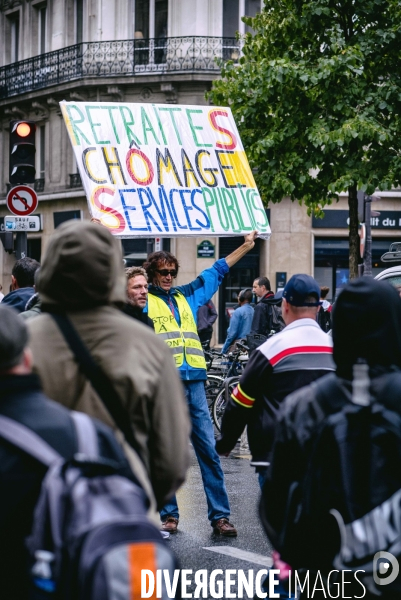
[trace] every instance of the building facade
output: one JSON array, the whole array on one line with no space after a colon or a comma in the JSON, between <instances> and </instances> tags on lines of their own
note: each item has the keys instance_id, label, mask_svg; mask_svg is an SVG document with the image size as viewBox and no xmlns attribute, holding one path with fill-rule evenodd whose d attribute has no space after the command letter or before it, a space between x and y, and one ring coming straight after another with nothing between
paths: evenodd
<instances>
[{"instance_id":1,"label":"building facade","mask_svg":"<svg viewBox=\"0 0 401 600\"><path fill-rule=\"evenodd\" d=\"M28 255L40 259L50 236L58 225L68 219L90 217L80 178L59 106L61 100L108 102L141 102L196 105L208 103L204 96L220 73L215 58L237 60L241 51L235 32L245 33L248 29L240 18L244 15L253 16L261 10L262 0L0 0L0 229L7 214L6 197L8 188L9 124L12 119L33 119L36 123L36 180L34 186L38 194L39 206L35 214L41 215L41 231L28 234ZM330 212L339 211L337 220L313 222L303 207L286 199L268 209L273 234L269 242L259 241L255 250L235 268L225 282L217 300L221 315L233 303L240 288L251 286L254 277L261 274L269 276L274 289L281 286L294 272L312 273L334 291L346 275L347 245L347 225L341 219L347 209L345 197ZM178 256L181 266L178 282L188 281L219 257L224 256L240 243L241 239L209 238L211 251L202 251L204 238L182 238L167 240L123 240L123 251L128 264L141 264L149 250L162 244ZM400 230L399 219L394 219L398 225L375 227L374 259L378 257L382 247L395 240ZM6 293L10 284L10 275L15 256L0 245L0 280ZM382 198L379 209L393 214L399 210L399 193L395 191ZM220 339L227 324L220 318Z\"/></svg>"}]
</instances>

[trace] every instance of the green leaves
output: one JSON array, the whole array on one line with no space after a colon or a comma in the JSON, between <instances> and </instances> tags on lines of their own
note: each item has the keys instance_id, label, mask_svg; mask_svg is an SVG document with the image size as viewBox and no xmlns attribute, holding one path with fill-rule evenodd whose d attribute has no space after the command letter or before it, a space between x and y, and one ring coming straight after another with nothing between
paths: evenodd
<instances>
[{"instance_id":1,"label":"green leaves","mask_svg":"<svg viewBox=\"0 0 401 600\"><path fill-rule=\"evenodd\" d=\"M340 192L351 186L381 187L401 184L401 79L399 73L401 54L401 3L396 0L366 0L356 3L351 0L265 0L265 10L259 15L246 21L256 33L246 38L242 57L237 65L228 63L222 70L222 79L214 82L210 98L215 104L230 106L238 125L244 146L252 166L257 168L256 181L265 201L279 202L286 195L303 201L310 210L319 212L324 204L335 199Z\"/></svg>"}]
</instances>

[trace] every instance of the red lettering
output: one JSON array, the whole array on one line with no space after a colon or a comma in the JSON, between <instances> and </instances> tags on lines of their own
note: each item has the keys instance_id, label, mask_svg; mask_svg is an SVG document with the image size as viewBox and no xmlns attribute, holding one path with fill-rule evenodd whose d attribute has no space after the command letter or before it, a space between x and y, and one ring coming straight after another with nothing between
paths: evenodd
<instances>
[{"instance_id":1,"label":"red lettering","mask_svg":"<svg viewBox=\"0 0 401 600\"><path fill-rule=\"evenodd\" d=\"M133 148L128 151L126 158L126 164L128 172L132 180L139 185L148 186L152 181L154 176L154 172L153 167L149 159L143 152L138 149ZM134 172L133 164L132 160L134 156L138 156L142 161L145 167L147 173L145 177L141 178Z\"/></svg>"},{"instance_id":2,"label":"red lettering","mask_svg":"<svg viewBox=\"0 0 401 600\"><path fill-rule=\"evenodd\" d=\"M95 188L92 194L91 201L101 212L106 214L111 215L117 219L118 224L114 225L110 225L105 223L101 220L102 224L110 229L112 229L114 233L119 233L125 230L125 222L124 218L118 211L111 207L105 205L101 202L100 198L102 194L107 194L114 197L114 190L115 189L103 186Z\"/></svg>"},{"instance_id":3,"label":"red lettering","mask_svg":"<svg viewBox=\"0 0 401 600\"><path fill-rule=\"evenodd\" d=\"M228 117L228 112L224 110L213 110L209 112L209 119L212 126L214 130L218 131L229 138L230 141L226 143L222 142L217 142L215 147L227 150L231 150L235 149L237 145L237 141L235 135L227 129L220 126L216 121L216 117L221 116Z\"/></svg>"}]
</instances>

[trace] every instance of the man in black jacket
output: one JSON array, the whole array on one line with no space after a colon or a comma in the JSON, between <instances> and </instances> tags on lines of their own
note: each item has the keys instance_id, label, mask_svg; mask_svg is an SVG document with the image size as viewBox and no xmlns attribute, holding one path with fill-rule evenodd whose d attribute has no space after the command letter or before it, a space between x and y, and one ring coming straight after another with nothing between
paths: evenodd
<instances>
[{"instance_id":1,"label":"man in black jacket","mask_svg":"<svg viewBox=\"0 0 401 600\"><path fill-rule=\"evenodd\" d=\"M7 306L0 305L0 414L21 423L36 433L66 459L72 458L78 447L74 426L68 410L50 400L42 393L38 377L31 372L31 353L27 348L28 336L27 329L24 322L16 312ZM24 545L24 539L31 531L34 508L39 495L41 483L47 467L0 437L0 598L7 600L28 600L27 558ZM121 466L121 474L132 478L132 473L122 451L111 430L99 421L94 421L97 432L100 456L118 461Z\"/></svg>"},{"instance_id":2,"label":"man in black jacket","mask_svg":"<svg viewBox=\"0 0 401 600\"><path fill-rule=\"evenodd\" d=\"M262 521L271 542L281 554L281 558L296 569L316 569L328 573L332 568L334 558L340 549L339 529L330 511L337 510L346 524L354 521L354 526L349 525L355 533L359 568L364 569L364 551L367 557L376 544L391 542L388 532L398 527L401 511L393 515L386 505L386 500L401 490L399 429L398 440L383 427L374 439L369 436L375 423L380 423L380 406L389 411L392 428L399 428L401 409L401 302L396 290L386 282L364 277L348 283L340 294L333 310L333 355L336 366L335 372L288 396L283 403L278 417L272 457L272 465L268 472L261 507ZM329 416L331 423L339 423L340 414L351 414L352 423L362 423L363 436L349 436L343 429L341 452L321 455L318 478L310 463L318 457L314 450ZM315 489L316 504L311 505L313 529L309 526L307 536L300 535L300 529L288 515L293 512L289 505L299 514L291 498L302 498L306 489ZM362 597L362 587L358 585L356 595L352 596L352 588L348 586L348 597ZM395 592L383 587L381 591L389 594L386 598L400 597ZM345 457L346 471L338 469L340 458ZM386 462L380 448L388 448ZM341 472L342 486L335 485ZM350 454L350 449L354 447L355 439L357 452ZM348 507L352 506L352 515L347 515ZM372 407L372 418L366 409ZM378 551L385 551L387 547L379 547ZM364 407L365 411L358 412L358 407ZM382 533L375 535L375 527ZM348 545L348 556L352 554ZM364 531L366 521L369 527ZM344 495L342 487L348 491Z\"/></svg>"},{"instance_id":3,"label":"man in black jacket","mask_svg":"<svg viewBox=\"0 0 401 600\"><path fill-rule=\"evenodd\" d=\"M250 349L250 353L268 337L273 333L278 333L285 327L285 323L282 317L281 304L281 299L277 299L271 289L270 282L267 277L260 277L254 280L252 292L260 299L254 308L254 313L252 322L250 335L248 337L248 342ZM258 336L254 337L255 333Z\"/></svg>"},{"instance_id":4,"label":"man in black jacket","mask_svg":"<svg viewBox=\"0 0 401 600\"><path fill-rule=\"evenodd\" d=\"M259 475L259 480L262 487L270 459L278 410L283 399L290 393L335 369L332 359L332 339L322 331L316 321L316 315L319 305L320 289L316 281L308 275L299 274L293 276L286 285L283 294L283 316L287 327L278 334L273 336L255 350L227 404L221 425L221 436L216 443L217 452L222 456L233 449L244 428L248 424L248 436L252 459L252 463Z\"/></svg>"}]
</instances>

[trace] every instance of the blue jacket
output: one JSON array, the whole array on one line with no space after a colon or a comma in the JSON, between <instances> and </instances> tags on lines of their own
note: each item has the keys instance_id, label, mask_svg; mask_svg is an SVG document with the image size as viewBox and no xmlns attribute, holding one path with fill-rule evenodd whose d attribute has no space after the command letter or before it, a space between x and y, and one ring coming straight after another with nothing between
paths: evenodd
<instances>
[{"instance_id":1,"label":"blue jacket","mask_svg":"<svg viewBox=\"0 0 401 600\"><path fill-rule=\"evenodd\" d=\"M179 292L184 295L191 309L196 323L197 323L197 314L199 307L206 303L215 294L225 275L230 270L224 258L215 262L213 266L203 271L195 280L188 284L171 288L169 293L157 286L149 285L149 293L161 298L170 308L169 299L171 300L174 310L174 316L179 325L181 325L178 307L174 296ZM187 381L206 380L206 369L196 369L188 365L184 357L183 365L177 369L182 380Z\"/></svg>"},{"instance_id":2,"label":"blue jacket","mask_svg":"<svg viewBox=\"0 0 401 600\"><path fill-rule=\"evenodd\" d=\"M20 313L25 311L25 308L28 301L35 293L35 289L32 287L25 287L23 288L19 288L11 292L4 296L2 303L11 307Z\"/></svg>"},{"instance_id":3,"label":"blue jacket","mask_svg":"<svg viewBox=\"0 0 401 600\"><path fill-rule=\"evenodd\" d=\"M253 307L251 307L249 303L245 303L245 304L236 309L232 315L227 333L227 337L224 345L222 349L222 353L225 353L233 342L238 339L246 337L250 333L251 329L254 311Z\"/></svg>"}]
</instances>

